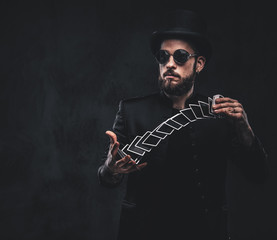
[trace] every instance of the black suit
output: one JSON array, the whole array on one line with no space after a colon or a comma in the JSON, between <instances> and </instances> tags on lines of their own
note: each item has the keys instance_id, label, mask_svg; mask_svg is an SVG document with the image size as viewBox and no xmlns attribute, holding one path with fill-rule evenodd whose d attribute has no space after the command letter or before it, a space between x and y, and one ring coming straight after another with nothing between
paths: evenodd
<instances>
[{"instance_id":1,"label":"black suit","mask_svg":"<svg viewBox=\"0 0 277 240\"><path fill-rule=\"evenodd\" d=\"M250 148L245 148L239 144L234 133L233 126L225 119L204 119L195 121L170 135L143 157L143 161L147 161L148 165L142 170L132 173L128 176L124 176L122 184L126 184L126 196L122 206L121 228L119 234L119 239L157 239L163 237L170 239L187 239L212 239L226 239L226 215L227 211L225 197L225 183L227 163L231 160L243 172L245 176L253 181L263 181L265 177L265 154L262 147L257 138L254 145ZM121 101L119 109L114 123L113 130L116 134L121 145L129 144L137 135L141 136L147 131L152 131L161 123L177 113L172 107L172 102L163 94L159 93L139 98L135 98ZM186 102L186 107L201 100L207 103L207 97L195 94ZM121 182L111 183L105 177L100 175L100 179L103 185L115 186Z\"/></svg>"}]
</instances>

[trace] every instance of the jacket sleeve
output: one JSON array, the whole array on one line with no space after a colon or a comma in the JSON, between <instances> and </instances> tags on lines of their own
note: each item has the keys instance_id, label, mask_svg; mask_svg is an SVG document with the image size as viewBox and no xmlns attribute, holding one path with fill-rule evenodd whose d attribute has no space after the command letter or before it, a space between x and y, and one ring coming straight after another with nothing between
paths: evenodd
<instances>
[{"instance_id":1,"label":"jacket sleeve","mask_svg":"<svg viewBox=\"0 0 277 240\"><path fill-rule=\"evenodd\" d=\"M268 157L260 141L256 135L253 143L251 147L247 147L242 145L238 142L236 138L233 138L232 144L233 146L231 156L232 154L232 159L234 159L234 164L242 171L244 176L249 180L252 182L257 183L264 183L267 178L268 174Z\"/></svg>"},{"instance_id":2,"label":"jacket sleeve","mask_svg":"<svg viewBox=\"0 0 277 240\"><path fill-rule=\"evenodd\" d=\"M107 158L107 156L109 149L109 143L108 146L105 152L99 167L98 170L98 178L101 185L108 187L115 187L119 185L122 181L124 177L124 174L112 173L109 169L105 163ZM112 130L117 136L118 142L119 142L121 146L126 144L127 143L128 143L127 131L125 122L124 111L124 103L122 100L119 104L119 109L116 115Z\"/></svg>"}]
</instances>

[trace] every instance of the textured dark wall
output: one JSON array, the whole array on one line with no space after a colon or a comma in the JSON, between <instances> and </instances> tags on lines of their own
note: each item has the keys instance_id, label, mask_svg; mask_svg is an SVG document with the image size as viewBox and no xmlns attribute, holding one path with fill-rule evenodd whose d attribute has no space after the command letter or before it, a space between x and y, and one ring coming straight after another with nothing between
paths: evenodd
<instances>
[{"instance_id":1,"label":"textured dark wall","mask_svg":"<svg viewBox=\"0 0 277 240\"><path fill-rule=\"evenodd\" d=\"M120 3L116 1L112 3L104 2L98 4L88 1L52 1L29 2L23 1L1 3L0 90L0 239L110 239L114 239L118 220L119 204L123 190L105 189L99 186L96 175L97 169L107 141L104 131L111 128L117 108L120 99L150 93L157 89L157 67L149 51L149 37L157 21L157 16L167 8L179 7L197 10L207 19L209 26L209 35L214 47L213 57L206 71L200 75L198 87L203 93L211 95L218 93L238 99L242 102L246 109L253 128L264 144L269 154L271 176L264 186L254 186L248 183L236 172L232 170L233 179L231 183L231 225L233 233L242 235L242 239L277 239L276 224L276 132L274 111L276 103L274 96L276 87L276 17L272 7L265 4L249 5L228 1L215 4L209 1L185 2L152 2L152 6L141 1Z\"/></svg>"}]
</instances>

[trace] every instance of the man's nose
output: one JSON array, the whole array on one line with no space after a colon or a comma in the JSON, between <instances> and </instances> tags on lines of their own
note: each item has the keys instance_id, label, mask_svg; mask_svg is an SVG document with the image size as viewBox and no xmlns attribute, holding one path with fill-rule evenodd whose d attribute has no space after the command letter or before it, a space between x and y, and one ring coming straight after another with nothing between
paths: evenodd
<instances>
[{"instance_id":1,"label":"man's nose","mask_svg":"<svg viewBox=\"0 0 277 240\"><path fill-rule=\"evenodd\" d=\"M177 67L173 57L172 54L169 58L169 59L166 65L167 68L176 68Z\"/></svg>"}]
</instances>

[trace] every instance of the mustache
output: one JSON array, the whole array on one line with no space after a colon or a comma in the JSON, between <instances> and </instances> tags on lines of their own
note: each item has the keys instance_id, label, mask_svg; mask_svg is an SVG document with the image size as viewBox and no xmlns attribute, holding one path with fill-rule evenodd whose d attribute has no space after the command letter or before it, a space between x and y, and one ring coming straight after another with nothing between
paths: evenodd
<instances>
[{"instance_id":1,"label":"mustache","mask_svg":"<svg viewBox=\"0 0 277 240\"><path fill-rule=\"evenodd\" d=\"M164 77L168 76L172 76L181 78L179 74L176 73L172 70L170 69L164 73L163 76Z\"/></svg>"}]
</instances>

